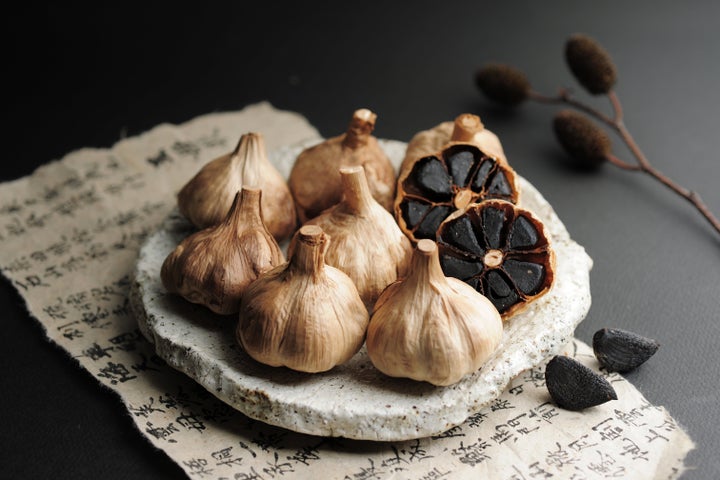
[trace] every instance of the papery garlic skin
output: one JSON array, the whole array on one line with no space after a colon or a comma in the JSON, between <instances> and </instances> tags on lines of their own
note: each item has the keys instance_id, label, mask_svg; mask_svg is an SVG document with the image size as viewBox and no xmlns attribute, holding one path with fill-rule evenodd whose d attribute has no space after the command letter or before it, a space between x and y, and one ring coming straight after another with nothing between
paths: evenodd
<instances>
[{"instance_id":1,"label":"papery garlic skin","mask_svg":"<svg viewBox=\"0 0 720 480\"><path fill-rule=\"evenodd\" d=\"M182 241L165 260L161 269L161 280L168 292L179 294L192 303L202 304L216 313L226 315L238 312L241 298L248 285L262 273L284 262L284 256L277 243L263 223L261 208L261 190L243 188L242 193L238 192L223 222L218 225L196 232Z\"/></svg>"},{"instance_id":2,"label":"papery garlic skin","mask_svg":"<svg viewBox=\"0 0 720 480\"><path fill-rule=\"evenodd\" d=\"M279 242L293 233L297 223L295 206L289 189L283 177L268 159L262 134L256 133L247 133L241 137L234 151L217 158L206 164L178 193L178 205L180 212L199 229L218 224L225 216L232 203L235 193L245 185L263 190L262 205L266 227Z\"/></svg>"},{"instance_id":3,"label":"papery garlic skin","mask_svg":"<svg viewBox=\"0 0 720 480\"><path fill-rule=\"evenodd\" d=\"M443 275L438 259L437 246L430 240L425 239L419 241L413 256L411 272L408 277L389 286L378 299L368 329L366 342L368 354L374 366L387 375L394 377L405 377L442 386L452 385L468 374L476 371L486 362L499 345L503 332L503 325L499 314L490 301L463 282Z\"/></svg>"},{"instance_id":4,"label":"papery garlic skin","mask_svg":"<svg viewBox=\"0 0 720 480\"><path fill-rule=\"evenodd\" d=\"M391 211L393 204L396 174L392 164L372 133L377 115L367 109L358 109L354 114L346 133L329 139L305 150L298 156L289 176L288 184L294 198L301 224L314 217L342 200L343 190L338 169L342 167L364 166L371 193L382 206Z\"/></svg>"},{"instance_id":5,"label":"papery garlic skin","mask_svg":"<svg viewBox=\"0 0 720 480\"><path fill-rule=\"evenodd\" d=\"M340 168L340 174L344 192L343 200L320 215L308 221L305 225L318 225L332 240L324 257L327 264L340 269L352 279L368 309L372 308L380 294L389 284L406 275L412 254L412 248L410 242L400 229L391 214L380 205L371 195L362 166ZM289 252L296 246L292 242Z\"/></svg>"},{"instance_id":6,"label":"papery garlic skin","mask_svg":"<svg viewBox=\"0 0 720 480\"><path fill-rule=\"evenodd\" d=\"M273 366L285 366L294 370L312 373L326 371L350 359L362 346L369 319L367 311L353 283L348 276L336 268L326 265L324 258L329 239L318 226L303 226L296 235L296 247L288 262L260 276L246 291L243 297L236 334L238 341L252 358L262 363Z\"/></svg>"},{"instance_id":7,"label":"papery garlic skin","mask_svg":"<svg viewBox=\"0 0 720 480\"><path fill-rule=\"evenodd\" d=\"M430 129L419 132L408 143L406 154L401 164L400 171L401 175L411 168L414 162L418 159L432 154L443 149L449 142L459 142L472 143L486 153L503 162L507 162L502 145L498 137L491 131L485 128L478 116L470 114L461 114L453 121L444 122Z\"/></svg>"}]
</instances>

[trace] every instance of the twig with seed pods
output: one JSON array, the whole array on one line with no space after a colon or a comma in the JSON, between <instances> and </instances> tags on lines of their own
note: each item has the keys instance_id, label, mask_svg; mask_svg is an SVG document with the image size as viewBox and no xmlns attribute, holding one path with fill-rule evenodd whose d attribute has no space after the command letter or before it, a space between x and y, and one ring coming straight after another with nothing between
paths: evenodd
<instances>
[{"instance_id":1,"label":"twig with seed pods","mask_svg":"<svg viewBox=\"0 0 720 480\"><path fill-rule=\"evenodd\" d=\"M505 106L516 106L527 100L548 104L563 104L575 108L559 111L554 118L554 130L559 142L570 156L588 166L598 166L606 161L624 170L642 172L649 175L692 204L720 235L720 223L702 200L698 193L684 188L652 166L624 124L623 108L617 94L613 89L617 77L616 68L610 56L593 38L577 33L568 39L565 50L565 57L571 71L580 84L592 95L607 95L613 110L613 115L609 116L597 109L575 98L569 89L563 88L554 96L543 94L532 89L530 82L523 72L511 66L500 64L488 64L477 71L475 78L476 84L489 99ZM588 117L593 117L616 132L636 159L636 163L626 162L612 153L610 139L606 132Z\"/></svg>"}]
</instances>

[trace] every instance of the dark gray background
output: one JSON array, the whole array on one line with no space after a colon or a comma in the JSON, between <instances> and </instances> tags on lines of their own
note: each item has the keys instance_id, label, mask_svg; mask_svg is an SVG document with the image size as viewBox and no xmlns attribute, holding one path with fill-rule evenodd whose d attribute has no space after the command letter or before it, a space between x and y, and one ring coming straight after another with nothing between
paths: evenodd
<instances>
[{"instance_id":1,"label":"dark gray background","mask_svg":"<svg viewBox=\"0 0 720 480\"><path fill-rule=\"evenodd\" d=\"M338 1L316 6L301 1L289 7L274 4L215 9L117 5L80 10L35 5L3 16L3 112L5 129L0 179L8 180L29 174L38 166L83 146L109 147L122 136L138 134L161 122L180 123L207 112L233 110L266 98L277 107L302 112L326 137L342 132L353 109L364 106L378 112L377 136L407 141L414 133L465 112L477 113L500 136L511 164L547 197L573 236L596 261L591 275L593 306L576 334L587 343L601 326L623 327L658 339L663 345L649 363L627 376L653 403L666 406L699 445L687 460L695 469L683 479L720 478L719 444L720 236L686 203L647 177L608 167L592 175L569 167L549 128L555 108L531 104L511 113L494 108L478 95L471 80L476 67L492 59L514 64L527 72L536 88L550 93L562 85L575 86L561 56L566 36L582 31L600 40L613 56L620 72L617 90L625 106L627 124L652 162L663 172L701 193L711 209L720 214L720 34L720 5L716 2L466 2L419 2L361 6ZM7 281L0 282L3 332L0 384L0 478L179 478L183 472L141 437L116 396L103 388L58 347L46 341L41 327L28 316L21 299ZM589 99L593 104L605 108L603 99ZM617 153L627 159L627 152L618 146Z\"/></svg>"}]
</instances>

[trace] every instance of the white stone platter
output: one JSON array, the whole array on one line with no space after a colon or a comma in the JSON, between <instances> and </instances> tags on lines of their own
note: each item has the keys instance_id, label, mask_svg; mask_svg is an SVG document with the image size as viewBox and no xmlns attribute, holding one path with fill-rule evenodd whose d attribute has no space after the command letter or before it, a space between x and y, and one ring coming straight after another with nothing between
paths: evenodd
<instances>
[{"instance_id":1,"label":"white stone platter","mask_svg":"<svg viewBox=\"0 0 720 480\"><path fill-rule=\"evenodd\" d=\"M591 303L589 277L592 261L583 248L573 241L550 205L530 183L518 176L521 193L520 206L534 212L545 225L556 253L556 279L552 290L521 313L514 316L506 323L503 338L497 351L481 369L449 387L436 387L427 383L387 377L374 368L364 347L348 362L325 373L307 374L260 364L249 357L235 341L236 316L218 316L175 295L167 294L160 280L160 268L165 258L183 238L194 231L189 223L176 213L170 215L158 231L147 239L140 252L131 294L131 302L141 331L168 364L188 375L224 402L252 418L301 433L369 440L396 441L436 435L458 425L501 394L513 377L557 353L572 337L576 326L586 315ZM285 148L271 154L271 161L287 176L293 160L305 145ZM380 142L397 168L405 152L405 143L387 140Z\"/></svg>"}]
</instances>

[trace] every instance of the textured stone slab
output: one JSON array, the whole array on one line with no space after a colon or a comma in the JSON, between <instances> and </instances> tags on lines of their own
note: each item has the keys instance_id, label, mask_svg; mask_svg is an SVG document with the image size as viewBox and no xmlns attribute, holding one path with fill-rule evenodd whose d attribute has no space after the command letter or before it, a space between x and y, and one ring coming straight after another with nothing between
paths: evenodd
<instances>
[{"instance_id":1,"label":"textured stone slab","mask_svg":"<svg viewBox=\"0 0 720 480\"><path fill-rule=\"evenodd\" d=\"M500 347L483 368L450 387L436 387L426 383L386 377L373 367L364 348L347 363L322 374L306 374L259 364L246 355L236 342L234 332L237 321L235 316L222 317L174 295L166 294L160 280L159 270L166 255L192 230L189 224L177 214L171 215L158 232L148 238L139 255L131 300L141 330L168 364L190 376L223 401L252 418L303 433L371 440L403 440L438 434L462 422L500 394L512 378L522 371L537 365L545 358L556 353L573 335L575 327L586 315L591 303L589 277L592 261L583 248L573 241L552 208L535 188L523 178L519 178L521 193L520 205L536 213L548 229L557 257L556 283L550 292L507 323ZM271 154L271 160L286 176L295 157L305 145L284 148ZM403 156L406 144L383 140L382 144L397 167Z\"/></svg>"}]
</instances>

